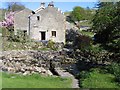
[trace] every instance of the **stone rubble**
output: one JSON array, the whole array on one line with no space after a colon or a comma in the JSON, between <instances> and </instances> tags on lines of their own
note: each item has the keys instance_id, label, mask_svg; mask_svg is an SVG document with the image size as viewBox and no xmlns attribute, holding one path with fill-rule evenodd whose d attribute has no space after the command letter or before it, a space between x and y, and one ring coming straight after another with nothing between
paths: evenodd
<instances>
[{"instance_id":1,"label":"stone rubble","mask_svg":"<svg viewBox=\"0 0 120 90\"><path fill-rule=\"evenodd\" d=\"M0 59L0 69L3 71L5 71L13 73L22 73L24 75L29 75L35 73L47 75L53 75L51 71L50 70L52 64L52 68L56 67L60 67L61 66L61 62L62 64L64 60L65 62L65 59L67 59L66 55L61 55L66 53L61 53L58 51L34 51L30 50L32 51L4 51L1 56Z\"/></svg>"}]
</instances>

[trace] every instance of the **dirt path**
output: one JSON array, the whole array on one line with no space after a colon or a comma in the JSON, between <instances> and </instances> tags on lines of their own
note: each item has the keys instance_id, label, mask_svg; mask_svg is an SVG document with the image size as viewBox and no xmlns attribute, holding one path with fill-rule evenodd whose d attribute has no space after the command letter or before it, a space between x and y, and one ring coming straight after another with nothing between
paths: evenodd
<instances>
[{"instance_id":1,"label":"dirt path","mask_svg":"<svg viewBox=\"0 0 120 90\"><path fill-rule=\"evenodd\" d=\"M64 71L66 70L61 70L60 68L56 68L55 70L61 77L65 78L70 77L72 80L72 88L79 88L79 81L76 79L75 78L73 75L68 72Z\"/></svg>"}]
</instances>

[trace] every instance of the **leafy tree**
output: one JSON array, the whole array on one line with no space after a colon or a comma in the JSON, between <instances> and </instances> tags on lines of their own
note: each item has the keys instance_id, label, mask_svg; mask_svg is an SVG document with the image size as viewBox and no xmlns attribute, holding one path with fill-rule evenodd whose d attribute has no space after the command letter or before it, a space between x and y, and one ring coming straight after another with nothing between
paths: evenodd
<instances>
[{"instance_id":1,"label":"leafy tree","mask_svg":"<svg viewBox=\"0 0 120 90\"><path fill-rule=\"evenodd\" d=\"M79 21L84 19L84 16L85 12L83 8L78 6L74 7L74 8L70 16L71 16L71 20L74 21Z\"/></svg>"},{"instance_id":2,"label":"leafy tree","mask_svg":"<svg viewBox=\"0 0 120 90\"><path fill-rule=\"evenodd\" d=\"M84 17L86 20L90 20L91 21L95 13L93 12L96 10L93 10L88 7L85 9L85 13Z\"/></svg>"},{"instance_id":3,"label":"leafy tree","mask_svg":"<svg viewBox=\"0 0 120 90\"><path fill-rule=\"evenodd\" d=\"M119 44L120 40L120 2L112 3L114 2L101 2L103 3L99 3L98 6L99 8L96 13L93 20L92 19L93 25L93 29L95 33L96 31L95 39L96 41L105 45L109 46L109 45L113 47L113 48L120 49L120 42Z\"/></svg>"}]
</instances>

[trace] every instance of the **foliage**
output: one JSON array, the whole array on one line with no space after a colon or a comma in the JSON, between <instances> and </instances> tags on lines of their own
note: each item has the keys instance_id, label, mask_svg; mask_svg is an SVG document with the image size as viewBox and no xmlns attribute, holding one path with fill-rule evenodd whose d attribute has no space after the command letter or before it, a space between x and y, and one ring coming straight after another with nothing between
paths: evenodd
<instances>
[{"instance_id":1,"label":"foliage","mask_svg":"<svg viewBox=\"0 0 120 90\"><path fill-rule=\"evenodd\" d=\"M92 19L93 25L93 29L95 33L96 31L95 40L95 41L103 44L109 46L110 43L112 47L113 48L108 48L111 49L116 49L117 52L120 48L118 44L119 44L120 32L120 22L119 24L120 20L120 2L112 3L114 2L102 2L99 4L99 8L96 13L93 20Z\"/></svg>"},{"instance_id":2,"label":"foliage","mask_svg":"<svg viewBox=\"0 0 120 90\"><path fill-rule=\"evenodd\" d=\"M84 50L90 46L91 45L91 41L92 41L90 37L89 36L81 35L76 35L76 37L73 43L74 48L78 48L79 49Z\"/></svg>"},{"instance_id":3,"label":"foliage","mask_svg":"<svg viewBox=\"0 0 120 90\"><path fill-rule=\"evenodd\" d=\"M92 38L93 36L94 38L94 33L89 31L80 31L80 33L86 36L88 36Z\"/></svg>"},{"instance_id":4,"label":"foliage","mask_svg":"<svg viewBox=\"0 0 120 90\"><path fill-rule=\"evenodd\" d=\"M55 47L55 42L54 42L51 40L49 40L47 46L47 47L52 49L53 50L57 50L57 47Z\"/></svg>"},{"instance_id":5,"label":"foliage","mask_svg":"<svg viewBox=\"0 0 120 90\"><path fill-rule=\"evenodd\" d=\"M90 20L91 21L95 13L94 12L96 11L89 8L86 9L79 6L75 6L77 7L74 7L72 12L68 13L67 14L67 21L72 22L79 28L80 28L81 24L81 22L79 21ZM86 23L89 25L90 27L90 23Z\"/></svg>"},{"instance_id":6,"label":"foliage","mask_svg":"<svg viewBox=\"0 0 120 90\"><path fill-rule=\"evenodd\" d=\"M2 33L2 28L0 28L0 33Z\"/></svg>"},{"instance_id":7,"label":"foliage","mask_svg":"<svg viewBox=\"0 0 120 90\"><path fill-rule=\"evenodd\" d=\"M49 50L47 47L43 46L43 44L39 42L32 41L20 42L9 41L5 40L3 43L3 50Z\"/></svg>"},{"instance_id":8,"label":"foliage","mask_svg":"<svg viewBox=\"0 0 120 90\"><path fill-rule=\"evenodd\" d=\"M3 37L7 37L10 36L10 31L6 28L2 27L1 29L2 31L2 35Z\"/></svg>"},{"instance_id":9,"label":"foliage","mask_svg":"<svg viewBox=\"0 0 120 90\"><path fill-rule=\"evenodd\" d=\"M27 34L28 33L23 31L19 30L17 31L17 35L13 35L13 37L11 37L11 40L17 42L24 42L22 43L29 41L29 39L27 38L29 38Z\"/></svg>"},{"instance_id":10,"label":"foliage","mask_svg":"<svg viewBox=\"0 0 120 90\"><path fill-rule=\"evenodd\" d=\"M73 8L73 10L70 14L71 20L75 22L76 21L87 20L91 20L94 14L94 10L92 10L89 8L85 9L79 6L77 6Z\"/></svg>"},{"instance_id":11,"label":"foliage","mask_svg":"<svg viewBox=\"0 0 120 90\"><path fill-rule=\"evenodd\" d=\"M2 87L5 88L71 88L71 82L72 82L70 78L63 78L57 77L47 76L47 77L42 75L36 74L35 74L28 76L19 75L6 73L2 73L2 76L0 78L2 78Z\"/></svg>"},{"instance_id":12,"label":"foliage","mask_svg":"<svg viewBox=\"0 0 120 90\"><path fill-rule=\"evenodd\" d=\"M4 20L0 23L1 25L0 26L7 28L8 30L13 29L14 21L14 12L11 12L7 14Z\"/></svg>"},{"instance_id":13,"label":"foliage","mask_svg":"<svg viewBox=\"0 0 120 90\"><path fill-rule=\"evenodd\" d=\"M116 63L113 63L107 67L108 72L114 74L116 79L116 81L120 82L120 64Z\"/></svg>"},{"instance_id":14,"label":"foliage","mask_svg":"<svg viewBox=\"0 0 120 90\"><path fill-rule=\"evenodd\" d=\"M72 13L70 15L72 21L77 21L84 20L84 14L85 12L83 8L78 6L76 6L75 8L74 6Z\"/></svg>"},{"instance_id":15,"label":"foliage","mask_svg":"<svg viewBox=\"0 0 120 90\"><path fill-rule=\"evenodd\" d=\"M19 11L25 9L25 6L20 3L16 2L10 2L8 3L9 2L6 3L8 7L7 6L8 11Z\"/></svg>"},{"instance_id":16,"label":"foliage","mask_svg":"<svg viewBox=\"0 0 120 90\"><path fill-rule=\"evenodd\" d=\"M74 50L75 51L71 53L70 56L70 57L77 58L75 59L80 60L80 62L84 61L85 62L89 62L93 63L90 65L94 64L93 67L96 63L97 64L107 65L114 61L116 62L120 62L119 59L119 53L116 53L110 52L104 49L101 45L102 44L95 44L94 46L94 41L91 39L92 38L87 35L89 34L83 35L80 34L80 33L73 30L69 30L71 31L68 31L66 36L67 40L65 41L67 41L66 46L67 47ZM69 44L70 43L72 44Z\"/></svg>"},{"instance_id":17,"label":"foliage","mask_svg":"<svg viewBox=\"0 0 120 90\"><path fill-rule=\"evenodd\" d=\"M7 11L6 9L0 9L0 21L4 20L5 14Z\"/></svg>"},{"instance_id":18,"label":"foliage","mask_svg":"<svg viewBox=\"0 0 120 90\"><path fill-rule=\"evenodd\" d=\"M80 26L83 26L92 27L92 25L91 20L86 20L78 23L80 23ZM89 15L88 14L88 16L89 16Z\"/></svg>"},{"instance_id":19,"label":"foliage","mask_svg":"<svg viewBox=\"0 0 120 90\"><path fill-rule=\"evenodd\" d=\"M91 72L86 72L87 74L87 76L82 78L80 78L81 87L84 88L119 88L119 87L115 81L114 82L115 77L111 74L105 73L101 73L99 69L93 69L91 70L89 71ZM82 77L84 74L85 73L81 73Z\"/></svg>"}]
</instances>

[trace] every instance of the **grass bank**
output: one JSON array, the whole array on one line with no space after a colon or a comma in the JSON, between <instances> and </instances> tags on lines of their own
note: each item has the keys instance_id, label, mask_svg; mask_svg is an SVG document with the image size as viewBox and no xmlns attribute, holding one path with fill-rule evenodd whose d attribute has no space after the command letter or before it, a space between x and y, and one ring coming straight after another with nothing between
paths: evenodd
<instances>
[{"instance_id":1,"label":"grass bank","mask_svg":"<svg viewBox=\"0 0 120 90\"><path fill-rule=\"evenodd\" d=\"M4 88L71 88L71 84L72 80L69 78L51 77L53 76L44 76L36 74L28 76L18 75L14 74L2 73L2 77L1 76L0 78L2 78L2 86Z\"/></svg>"},{"instance_id":2,"label":"grass bank","mask_svg":"<svg viewBox=\"0 0 120 90\"><path fill-rule=\"evenodd\" d=\"M115 76L111 74L107 73L103 73L96 69L92 70L94 71L88 72L86 76L83 76L86 78L82 78L81 83L80 81L82 88L120 88L120 87L115 81Z\"/></svg>"}]
</instances>

